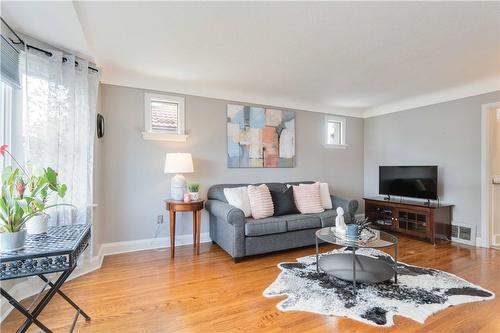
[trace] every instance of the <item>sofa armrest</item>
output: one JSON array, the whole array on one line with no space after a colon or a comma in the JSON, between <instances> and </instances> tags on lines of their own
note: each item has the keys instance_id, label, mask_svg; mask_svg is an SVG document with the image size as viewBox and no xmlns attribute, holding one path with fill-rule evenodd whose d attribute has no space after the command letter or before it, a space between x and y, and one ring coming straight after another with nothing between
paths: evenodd
<instances>
[{"instance_id":1,"label":"sofa armrest","mask_svg":"<svg viewBox=\"0 0 500 333\"><path fill-rule=\"evenodd\" d=\"M342 207L346 213L350 213L353 218L358 208L358 201L353 199L349 199L331 195L331 199L333 207L334 210L338 207Z\"/></svg>"},{"instance_id":2,"label":"sofa armrest","mask_svg":"<svg viewBox=\"0 0 500 333\"><path fill-rule=\"evenodd\" d=\"M242 210L226 203L218 200L207 200L205 207L207 211L217 217L222 219L232 225L243 224L245 223L245 216Z\"/></svg>"}]
</instances>

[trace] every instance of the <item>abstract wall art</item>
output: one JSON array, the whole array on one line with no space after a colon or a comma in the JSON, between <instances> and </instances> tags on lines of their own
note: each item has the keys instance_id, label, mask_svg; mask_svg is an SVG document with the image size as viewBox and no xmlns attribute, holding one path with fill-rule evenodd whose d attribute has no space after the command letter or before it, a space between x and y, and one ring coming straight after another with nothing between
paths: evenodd
<instances>
[{"instance_id":1,"label":"abstract wall art","mask_svg":"<svg viewBox=\"0 0 500 333\"><path fill-rule=\"evenodd\" d=\"M284 111L275 109L233 104L228 104L227 109L227 137L228 167L233 168L279 168L294 167L295 163L295 113L291 111Z\"/></svg>"}]
</instances>

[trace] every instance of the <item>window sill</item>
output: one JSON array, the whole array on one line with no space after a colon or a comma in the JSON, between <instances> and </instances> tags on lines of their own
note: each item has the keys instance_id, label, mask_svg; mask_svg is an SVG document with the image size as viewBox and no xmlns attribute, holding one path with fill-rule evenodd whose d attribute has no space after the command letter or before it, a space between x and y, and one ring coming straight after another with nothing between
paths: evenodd
<instances>
[{"instance_id":1,"label":"window sill","mask_svg":"<svg viewBox=\"0 0 500 333\"><path fill-rule=\"evenodd\" d=\"M182 142L186 142L188 137L188 135L183 135L164 133L144 132L142 132L143 139L146 140L161 141Z\"/></svg>"},{"instance_id":2,"label":"window sill","mask_svg":"<svg viewBox=\"0 0 500 333\"><path fill-rule=\"evenodd\" d=\"M324 144L325 149L326 148L333 149L346 149L350 146L346 144Z\"/></svg>"}]
</instances>

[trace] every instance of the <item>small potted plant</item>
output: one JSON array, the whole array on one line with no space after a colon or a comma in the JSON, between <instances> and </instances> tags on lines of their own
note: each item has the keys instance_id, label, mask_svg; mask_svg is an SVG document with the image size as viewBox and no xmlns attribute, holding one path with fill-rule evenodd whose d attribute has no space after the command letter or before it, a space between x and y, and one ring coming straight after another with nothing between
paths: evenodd
<instances>
[{"instance_id":1,"label":"small potted plant","mask_svg":"<svg viewBox=\"0 0 500 333\"><path fill-rule=\"evenodd\" d=\"M48 221L50 216L44 212L47 207L48 209L47 203L49 198L52 193L56 193L60 198L64 197L67 189L66 184L58 184L57 173L51 168L45 168L40 175L33 175L28 178L27 186L28 192L28 204L25 210L28 214L34 214L26 223L27 230L28 234L40 234L48 232ZM51 205L50 207L66 205L68 204L58 204L56 205Z\"/></svg>"},{"instance_id":2,"label":"small potted plant","mask_svg":"<svg viewBox=\"0 0 500 333\"><path fill-rule=\"evenodd\" d=\"M195 183L189 183L188 186L189 193L191 197L191 200L198 200L199 198L199 189L200 185L201 184L193 182Z\"/></svg>"},{"instance_id":3,"label":"small potted plant","mask_svg":"<svg viewBox=\"0 0 500 333\"><path fill-rule=\"evenodd\" d=\"M72 206L67 204L55 204L47 205L47 199L52 192L56 192L62 198L67 190L66 185L57 183L57 174L52 168L45 168L39 176L31 176L27 172L17 161L7 149L7 144L0 147L0 154L4 156L8 154L18 166L17 168L9 167L4 168L1 173L0 223L0 252L15 251L23 248L27 231L24 227L27 222L39 216L46 215L45 210L54 207L63 205ZM38 230L46 230L46 228L37 226Z\"/></svg>"}]
</instances>

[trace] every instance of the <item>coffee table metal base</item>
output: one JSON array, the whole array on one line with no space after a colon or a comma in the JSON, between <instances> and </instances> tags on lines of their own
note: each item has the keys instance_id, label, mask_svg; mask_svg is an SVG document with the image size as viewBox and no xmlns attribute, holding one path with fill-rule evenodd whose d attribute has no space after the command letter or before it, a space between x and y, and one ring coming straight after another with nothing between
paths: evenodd
<instances>
[{"instance_id":1,"label":"coffee table metal base","mask_svg":"<svg viewBox=\"0 0 500 333\"><path fill-rule=\"evenodd\" d=\"M394 248L395 260L393 267L385 261L375 258L363 255L356 254L357 248L353 247L349 248L352 252L341 253L319 256L318 238L316 238L316 268L318 273L322 271L329 275L335 276L340 279L353 282L354 293L357 293L357 282L369 283L376 283L386 281L394 277L395 284L397 282L397 244Z\"/></svg>"}]
</instances>

